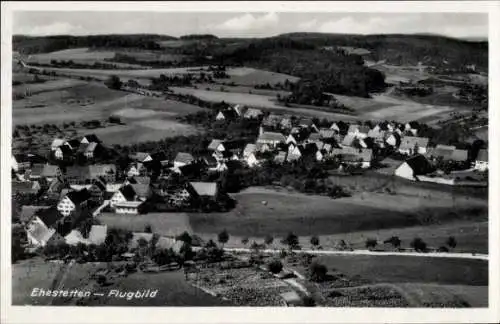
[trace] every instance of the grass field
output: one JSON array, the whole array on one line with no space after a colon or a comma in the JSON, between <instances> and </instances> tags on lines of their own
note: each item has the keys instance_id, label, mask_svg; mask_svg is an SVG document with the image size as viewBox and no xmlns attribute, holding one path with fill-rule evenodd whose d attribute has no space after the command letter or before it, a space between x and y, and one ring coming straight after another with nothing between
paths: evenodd
<instances>
[{"instance_id":1,"label":"grass field","mask_svg":"<svg viewBox=\"0 0 500 324\"><path fill-rule=\"evenodd\" d=\"M451 285L488 286L488 262L480 260L454 259L446 258L431 258L425 259L406 256L322 256L317 258L317 261L327 266L329 271L335 269L352 277L357 275L368 280L379 283L429 283Z\"/></svg>"},{"instance_id":2,"label":"grass field","mask_svg":"<svg viewBox=\"0 0 500 324\"><path fill-rule=\"evenodd\" d=\"M470 307L488 307L488 286L447 285L426 284L418 283L401 283L396 285L402 294L411 306L426 307L439 307L442 305L464 304Z\"/></svg>"},{"instance_id":3,"label":"grass field","mask_svg":"<svg viewBox=\"0 0 500 324\"><path fill-rule=\"evenodd\" d=\"M190 221L193 230L198 233L216 234L223 228L227 229L229 233L238 236L263 237L268 234L275 236L281 236L291 231L300 236L319 235L324 235L415 226L423 226L439 224L461 220L466 221L485 221L487 217L487 203L482 200L463 199L450 197L423 198L418 196L396 195L373 193L368 193L358 196L333 200L327 197L311 196L295 193L280 193L275 191L257 188L250 189L234 195L238 203L236 208L226 213L189 213Z\"/></svg>"},{"instance_id":4,"label":"grass field","mask_svg":"<svg viewBox=\"0 0 500 324\"><path fill-rule=\"evenodd\" d=\"M102 213L98 218L100 222L107 225L112 228L118 228L130 230L130 231L143 232L146 225L151 225L153 232L166 236L174 236L180 234L185 231L192 232L187 215L183 213L150 213L143 215L119 215L111 213Z\"/></svg>"},{"instance_id":5,"label":"grass field","mask_svg":"<svg viewBox=\"0 0 500 324\"><path fill-rule=\"evenodd\" d=\"M31 297L31 295L33 288L48 289L52 289L54 282L56 282L59 271L63 266L62 264L46 262L39 258L32 258L32 259L21 261L12 265L12 305L47 305L50 301L50 297Z\"/></svg>"},{"instance_id":6,"label":"grass field","mask_svg":"<svg viewBox=\"0 0 500 324\"><path fill-rule=\"evenodd\" d=\"M322 110L315 110L310 108L294 107L287 107L279 105L275 102L276 96L270 96L245 93L238 93L214 91L190 88L171 87L170 89L177 93L193 95L204 100L216 102L224 101L231 104L238 104L257 107L264 109L278 112L322 118L348 121L359 120L358 116L329 112Z\"/></svg>"},{"instance_id":7,"label":"grass field","mask_svg":"<svg viewBox=\"0 0 500 324\"><path fill-rule=\"evenodd\" d=\"M251 86L263 84L267 84L268 83L272 85L279 83L284 84L286 80L293 83L298 81L300 78L289 75L267 71L244 67L240 68L236 68L228 69L226 73L230 76L229 80L225 79L227 83L233 82L238 85L247 86Z\"/></svg>"},{"instance_id":8,"label":"grass field","mask_svg":"<svg viewBox=\"0 0 500 324\"><path fill-rule=\"evenodd\" d=\"M15 93L19 93L23 94L27 92L33 95L38 93L54 91L65 90L70 88L74 88L79 86L87 84L87 82L79 80L73 79L58 79L56 80L52 80L42 83L26 84L14 86L12 90L14 94Z\"/></svg>"}]
</instances>

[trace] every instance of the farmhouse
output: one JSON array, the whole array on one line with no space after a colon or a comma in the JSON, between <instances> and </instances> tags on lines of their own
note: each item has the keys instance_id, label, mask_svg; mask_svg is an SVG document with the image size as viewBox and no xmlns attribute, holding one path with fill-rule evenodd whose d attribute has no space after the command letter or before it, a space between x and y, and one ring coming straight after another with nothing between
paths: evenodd
<instances>
[{"instance_id":1,"label":"farmhouse","mask_svg":"<svg viewBox=\"0 0 500 324\"><path fill-rule=\"evenodd\" d=\"M272 127L273 128L277 127L280 123L282 119L283 118L279 115L271 113L266 117L264 118L262 122L262 126Z\"/></svg>"},{"instance_id":2,"label":"farmhouse","mask_svg":"<svg viewBox=\"0 0 500 324\"><path fill-rule=\"evenodd\" d=\"M246 145L243 151L243 157L246 158L251 154L253 154L257 152L257 148L256 144L252 144L250 143Z\"/></svg>"},{"instance_id":3,"label":"farmhouse","mask_svg":"<svg viewBox=\"0 0 500 324\"><path fill-rule=\"evenodd\" d=\"M358 150L343 150L343 152L340 156L342 162L347 165L352 165L356 166L358 165L362 168L368 168L371 166L371 162L373 155L372 149L360 149Z\"/></svg>"},{"instance_id":4,"label":"farmhouse","mask_svg":"<svg viewBox=\"0 0 500 324\"><path fill-rule=\"evenodd\" d=\"M334 129L323 128L319 130L319 135L320 133L321 138L326 139L335 138L336 132Z\"/></svg>"},{"instance_id":5,"label":"farmhouse","mask_svg":"<svg viewBox=\"0 0 500 324\"><path fill-rule=\"evenodd\" d=\"M245 161L248 166L252 168L260 164L259 158L258 160L256 156L254 153L251 153L245 157Z\"/></svg>"},{"instance_id":6,"label":"farmhouse","mask_svg":"<svg viewBox=\"0 0 500 324\"><path fill-rule=\"evenodd\" d=\"M86 206L88 201L91 196L89 190L84 189L80 191L71 191L59 202L57 206L57 210L64 216L68 216L72 212L78 208L82 208Z\"/></svg>"},{"instance_id":7,"label":"farmhouse","mask_svg":"<svg viewBox=\"0 0 500 324\"><path fill-rule=\"evenodd\" d=\"M54 157L59 160L68 159L69 159L73 156L73 152L71 148L68 146L66 145L62 145L55 149L54 153Z\"/></svg>"},{"instance_id":8,"label":"farmhouse","mask_svg":"<svg viewBox=\"0 0 500 324\"><path fill-rule=\"evenodd\" d=\"M415 180L416 176L420 175L424 175L433 171L432 165L425 156L418 154L408 159L398 167L395 171L395 175L404 178L411 180Z\"/></svg>"},{"instance_id":9,"label":"farmhouse","mask_svg":"<svg viewBox=\"0 0 500 324\"><path fill-rule=\"evenodd\" d=\"M283 134L276 132L265 132L258 136L257 143L260 144L267 144L271 147L275 147L277 144L286 142L286 139Z\"/></svg>"},{"instance_id":10,"label":"farmhouse","mask_svg":"<svg viewBox=\"0 0 500 324\"><path fill-rule=\"evenodd\" d=\"M134 161L142 163L150 161L154 160L153 159L149 153L143 152L135 152L137 153L130 154L129 157L131 159Z\"/></svg>"},{"instance_id":11,"label":"farmhouse","mask_svg":"<svg viewBox=\"0 0 500 324\"><path fill-rule=\"evenodd\" d=\"M480 171L484 171L488 170L488 150L484 149L480 149L478 153L475 162L474 167L475 169Z\"/></svg>"},{"instance_id":12,"label":"farmhouse","mask_svg":"<svg viewBox=\"0 0 500 324\"><path fill-rule=\"evenodd\" d=\"M145 202L141 201L123 201L115 203L114 207L115 209L115 213L120 214L129 214L136 215L142 213L142 208Z\"/></svg>"},{"instance_id":13,"label":"farmhouse","mask_svg":"<svg viewBox=\"0 0 500 324\"><path fill-rule=\"evenodd\" d=\"M210 143L207 148L210 151L217 151L221 152L225 150L223 143L223 140L217 139L213 139Z\"/></svg>"},{"instance_id":14,"label":"farmhouse","mask_svg":"<svg viewBox=\"0 0 500 324\"><path fill-rule=\"evenodd\" d=\"M96 179L101 178L106 182L114 182L116 179L116 166L113 164L93 164L95 165L81 166L73 166L67 167L65 177L66 181L71 184L91 184L92 180Z\"/></svg>"},{"instance_id":15,"label":"farmhouse","mask_svg":"<svg viewBox=\"0 0 500 324\"><path fill-rule=\"evenodd\" d=\"M404 136L401 140L401 143L399 147L399 152L402 154L408 155L419 154L424 154L427 152L427 148L429 140L429 138L419 137L408 136Z\"/></svg>"},{"instance_id":16,"label":"farmhouse","mask_svg":"<svg viewBox=\"0 0 500 324\"><path fill-rule=\"evenodd\" d=\"M235 120L238 116L237 112L235 110L231 109L225 109L227 110L222 110L217 113L216 118L217 121L224 120Z\"/></svg>"}]
</instances>

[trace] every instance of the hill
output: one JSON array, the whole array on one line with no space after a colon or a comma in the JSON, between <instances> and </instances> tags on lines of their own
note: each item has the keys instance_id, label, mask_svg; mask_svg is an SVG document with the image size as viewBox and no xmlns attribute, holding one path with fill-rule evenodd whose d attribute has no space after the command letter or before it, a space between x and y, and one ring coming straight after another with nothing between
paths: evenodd
<instances>
[{"instance_id":1,"label":"hill","mask_svg":"<svg viewBox=\"0 0 500 324\"><path fill-rule=\"evenodd\" d=\"M480 70L487 71L488 67L488 41L475 41L459 39L437 35L423 34L410 35L398 34L371 35L335 34L317 33L291 33L287 34L282 34L276 37L298 41L304 41L312 45L319 46L348 46L367 49L371 52L372 59L376 61L384 59L390 64L403 65L414 65L420 63L427 65L432 65L438 67L445 65L448 67L459 67L469 64L475 64Z\"/></svg>"},{"instance_id":2,"label":"hill","mask_svg":"<svg viewBox=\"0 0 500 324\"><path fill-rule=\"evenodd\" d=\"M40 53L45 53L74 48L82 48L86 47L93 48L132 48L155 49L160 49L159 41L174 40L178 38L166 35L146 34L132 34L124 35L111 34L107 35L73 36L68 35L48 36L33 37L33 36L13 35L13 50L25 55Z\"/></svg>"}]
</instances>

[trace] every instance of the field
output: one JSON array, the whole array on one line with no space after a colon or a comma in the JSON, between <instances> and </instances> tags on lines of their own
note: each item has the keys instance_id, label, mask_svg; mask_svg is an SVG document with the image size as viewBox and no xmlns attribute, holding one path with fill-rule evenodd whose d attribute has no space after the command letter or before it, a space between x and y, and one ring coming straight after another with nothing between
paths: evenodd
<instances>
[{"instance_id":1,"label":"field","mask_svg":"<svg viewBox=\"0 0 500 324\"><path fill-rule=\"evenodd\" d=\"M231 77L228 79L224 79L224 82L230 83L233 82L238 85L247 86L253 86L257 85L266 84L274 85L278 83L284 84L286 80L293 83L298 81L300 78L284 74L250 68L243 67L241 68L236 68L228 69L227 74Z\"/></svg>"},{"instance_id":2,"label":"field","mask_svg":"<svg viewBox=\"0 0 500 324\"><path fill-rule=\"evenodd\" d=\"M259 188L252 188L234 195L238 203L235 209L226 213L189 213L192 229L197 233L214 234L218 233L222 228L226 228L231 235L238 236L263 237L268 234L275 236L281 236L291 231L300 236L323 235L416 226L432 225L458 221L484 221L488 218L485 214L487 203L482 200L464 199L448 197L425 198L418 196L394 195L374 193L366 193L362 195L334 200L327 197L312 196L296 193L282 193Z\"/></svg>"},{"instance_id":3,"label":"field","mask_svg":"<svg viewBox=\"0 0 500 324\"><path fill-rule=\"evenodd\" d=\"M309 108L303 108L287 107L279 105L275 100L275 96L271 96L243 93L238 93L214 91L189 88L170 87L170 89L177 93L193 95L203 100L217 102L224 101L230 104L238 104L262 108L263 109L279 112L322 118L350 121L360 119L356 116L346 115L345 114L329 112L321 110L316 110Z\"/></svg>"},{"instance_id":4,"label":"field","mask_svg":"<svg viewBox=\"0 0 500 324\"><path fill-rule=\"evenodd\" d=\"M97 62L116 65L121 68L145 68L143 66L132 64L113 62L105 61L114 58L116 51L95 50L91 50L88 48L75 48L73 49L69 49L47 53L37 54L30 55L26 60L27 64L33 63L46 64L50 64L51 60L64 61L68 61L70 60L78 64L93 64Z\"/></svg>"},{"instance_id":5,"label":"field","mask_svg":"<svg viewBox=\"0 0 500 324\"><path fill-rule=\"evenodd\" d=\"M413 283L402 283L397 285L405 298L412 306L427 307L438 307L443 304L456 304L465 303L471 307L488 307L488 287L486 286L449 285L444 285Z\"/></svg>"},{"instance_id":6,"label":"field","mask_svg":"<svg viewBox=\"0 0 500 324\"><path fill-rule=\"evenodd\" d=\"M41 83L25 84L13 86L13 93L18 93L23 94L28 92L32 95L44 92L63 90L75 87L86 84L86 82L84 81L73 79L55 79L57 80L52 80Z\"/></svg>"},{"instance_id":7,"label":"field","mask_svg":"<svg viewBox=\"0 0 500 324\"><path fill-rule=\"evenodd\" d=\"M357 276L378 283L429 283L451 285L488 286L488 262L480 260L454 259L448 258L430 258L426 259L404 256L322 256L317 258L317 261L327 266L330 272L334 269L351 276Z\"/></svg>"},{"instance_id":8,"label":"field","mask_svg":"<svg viewBox=\"0 0 500 324\"><path fill-rule=\"evenodd\" d=\"M143 215L119 215L111 213L102 213L98 218L100 222L107 225L112 228L118 228L130 230L130 231L143 232L145 228L145 226L150 225L155 233L166 236L174 236L180 234L185 231L192 232L187 215L183 213L150 213Z\"/></svg>"},{"instance_id":9,"label":"field","mask_svg":"<svg viewBox=\"0 0 500 324\"><path fill-rule=\"evenodd\" d=\"M13 105L13 125L36 124L55 124L60 125L64 123L86 121L94 119L102 121L113 115L119 116L126 125L116 125L92 130L107 144L123 144L123 139L127 137L128 143L134 143L161 139L174 136L195 134L199 131L191 125L179 123L174 119L178 116L193 113L201 110L200 107L170 100L166 100L159 98L149 97L112 90L99 83L91 82L81 84L76 80L67 79L59 81L61 86L66 82L74 85L68 88L42 92L20 100L14 100ZM88 129L77 129L78 134L90 132ZM40 135L36 140L40 140Z\"/></svg>"}]
</instances>

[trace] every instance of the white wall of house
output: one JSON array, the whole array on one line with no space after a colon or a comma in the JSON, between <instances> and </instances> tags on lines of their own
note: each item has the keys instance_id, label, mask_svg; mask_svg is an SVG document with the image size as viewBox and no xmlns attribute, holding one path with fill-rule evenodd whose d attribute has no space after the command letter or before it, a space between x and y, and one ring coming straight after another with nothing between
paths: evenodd
<instances>
[{"instance_id":1,"label":"white wall of house","mask_svg":"<svg viewBox=\"0 0 500 324\"><path fill-rule=\"evenodd\" d=\"M249 167L254 167L258 165L260 163L252 152L246 159L246 163L247 163Z\"/></svg>"},{"instance_id":2,"label":"white wall of house","mask_svg":"<svg viewBox=\"0 0 500 324\"><path fill-rule=\"evenodd\" d=\"M414 172L412 168L405 162L399 166L395 171L395 175L397 176L411 180L415 180L414 177Z\"/></svg>"},{"instance_id":3,"label":"white wall of house","mask_svg":"<svg viewBox=\"0 0 500 324\"><path fill-rule=\"evenodd\" d=\"M110 206L113 207L114 207L114 205L120 202L125 202L126 200L126 199L121 192L121 191L118 190L118 191L114 193L110 200Z\"/></svg>"},{"instance_id":4,"label":"white wall of house","mask_svg":"<svg viewBox=\"0 0 500 324\"><path fill-rule=\"evenodd\" d=\"M68 216L71 212L75 210L76 207L74 203L66 196L59 202L57 206L57 210L64 216Z\"/></svg>"},{"instance_id":5,"label":"white wall of house","mask_svg":"<svg viewBox=\"0 0 500 324\"><path fill-rule=\"evenodd\" d=\"M54 155L56 159L63 159L63 153L61 149L59 148L58 147L55 151Z\"/></svg>"},{"instance_id":6,"label":"white wall of house","mask_svg":"<svg viewBox=\"0 0 500 324\"><path fill-rule=\"evenodd\" d=\"M115 208L115 213L122 214L132 214L137 215L138 213L138 208L136 207L130 207L120 206Z\"/></svg>"},{"instance_id":7,"label":"white wall of house","mask_svg":"<svg viewBox=\"0 0 500 324\"><path fill-rule=\"evenodd\" d=\"M474 165L474 169L485 172L488 168L488 162L484 161L482 161L476 160Z\"/></svg>"}]
</instances>

